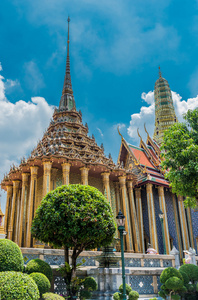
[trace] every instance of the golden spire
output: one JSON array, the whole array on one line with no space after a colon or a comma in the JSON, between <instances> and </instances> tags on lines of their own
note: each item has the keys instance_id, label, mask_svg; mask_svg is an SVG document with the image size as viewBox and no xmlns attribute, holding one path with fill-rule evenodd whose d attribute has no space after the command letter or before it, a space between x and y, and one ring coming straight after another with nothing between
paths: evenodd
<instances>
[{"instance_id":1,"label":"golden spire","mask_svg":"<svg viewBox=\"0 0 198 300\"><path fill-rule=\"evenodd\" d=\"M159 68L159 77L163 77L162 76L160 65L158 68Z\"/></svg>"},{"instance_id":2,"label":"golden spire","mask_svg":"<svg viewBox=\"0 0 198 300\"><path fill-rule=\"evenodd\" d=\"M67 51L66 66L66 70L65 75L64 82L61 99L60 101L59 108L68 110L75 109L75 102L73 97L73 93L71 79L70 69L70 65L69 46L69 42L70 44L69 35L69 28L70 18L69 15L67 20L68 24L68 30L67 47Z\"/></svg>"}]
</instances>

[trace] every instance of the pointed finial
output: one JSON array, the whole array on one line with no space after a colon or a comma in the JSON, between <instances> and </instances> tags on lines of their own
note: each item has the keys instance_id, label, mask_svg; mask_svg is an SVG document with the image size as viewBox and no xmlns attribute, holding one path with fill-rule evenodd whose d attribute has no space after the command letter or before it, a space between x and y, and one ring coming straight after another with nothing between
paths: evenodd
<instances>
[{"instance_id":1,"label":"pointed finial","mask_svg":"<svg viewBox=\"0 0 198 300\"><path fill-rule=\"evenodd\" d=\"M162 75L160 66L158 67L159 69L159 77L163 77L160 75Z\"/></svg>"},{"instance_id":2,"label":"pointed finial","mask_svg":"<svg viewBox=\"0 0 198 300\"><path fill-rule=\"evenodd\" d=\"M144 127L145 131L147 134L148 137L149 135L149 134L146 128L146 124L144 122Z\"/></svg>"},{"instance_id":3,"label":"pointed finial","mask_svg":"<svg viewBox=\"0 0 198 300\"><path fill-rule=\"evenodd\" d=\"M142 136L141 138L139 131L139 128L137 128L137 133L140 139L142 140Z\"/></svg>"},{"instance_id":4,"label":"pointed finial","mask_svg":"<svg viewBox=\"0 0 198 300\"><path fill-rule=\"evenodd\" d=\"M69 44L69 23L70 23L70 17L68 16L67 22L68 22L68 39L67 42ZM68 49L69 50L69 49ZM69 52L69 51L68 52Z\"/></svg>"}]
</instances>

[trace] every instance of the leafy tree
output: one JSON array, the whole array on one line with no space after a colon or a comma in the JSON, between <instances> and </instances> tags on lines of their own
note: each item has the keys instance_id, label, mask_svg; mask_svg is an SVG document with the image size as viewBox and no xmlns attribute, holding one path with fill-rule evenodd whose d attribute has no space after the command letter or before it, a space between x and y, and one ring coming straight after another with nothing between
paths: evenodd
<instances>
[{"instance_id":1,"label":"leafy tree","mask_svg":"<svg viewBox=\"0 0 198 300\"><path fill-rule=\"evenodd\" d=\"M77 258L83 250L93 249L110 244L112 242L116 229L116 227L112 211L110 206L103 194L93 187L80 185L70 185L59 187L45 196L36 212L35 217L33 221L31 230L33 237L43 242L48 243L56 247L60 247L64 246L65 254L65 276L64 276L68 292L71 297L76 294L76 290L72 291L71 283L76 277ZM72 263L70 268L69 261L69 249L72 248Z\"/></svg>"},{"instance_id":2,"label":"leafy tree","mask_svg":"<svg viewBox=\"0 0 198 300\"><path fill-rule=\"evenodd\" d=\"M194 110L189 110L184 116L185 122L181 123L177 123L172 126L164 133L164 137L163 142L161 147L162 155L164 159L161 165L166 171L165 177L169 180L172 188L173 193L186 197L185 204L190 207L194 207L197 205L198 197L198 108Z\"/></svg>"}]
</instances>

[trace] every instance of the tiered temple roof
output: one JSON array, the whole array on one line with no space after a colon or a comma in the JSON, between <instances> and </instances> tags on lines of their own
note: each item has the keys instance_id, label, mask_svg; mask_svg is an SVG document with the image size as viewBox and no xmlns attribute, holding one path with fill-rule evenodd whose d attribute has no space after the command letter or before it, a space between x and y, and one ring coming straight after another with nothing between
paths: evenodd
<instances>
[{"instance_id":1,"label":"tiered temple roof","mask_svg":"<svg viewBox=\"0 0 198 300\"><path fill-rule=\"evenodd\" d=\"M158 145L152 139L149 135L147 131L147 140L145 144L138 131L138 134L140 138L140 147L134 146L126 142L126 141L122 136L122 141L120 149L120 155L119 153L118 163L122 165L128 169L132 169L135 174L136 174L137 178L136 186L140 186L148 182L158 185L163 185L161 186L169 187L169 183L164 177L164 173L161 168L160 165L161 160L160 155L160 151Z\"/></svg>"}]
</instances>

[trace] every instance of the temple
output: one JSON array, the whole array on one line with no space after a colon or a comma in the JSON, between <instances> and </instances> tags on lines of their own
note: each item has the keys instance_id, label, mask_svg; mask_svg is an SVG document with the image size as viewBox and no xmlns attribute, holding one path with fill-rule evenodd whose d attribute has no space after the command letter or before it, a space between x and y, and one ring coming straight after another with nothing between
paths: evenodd
<instances>
[{"instance_id":1,"label":"temple","mask_svg":"<svg viewBox=\"0 0 198 300\"><path fill-rule=\"evenodd\" d=\"M170 89L167 81L160 75L155 85L155 103L156 113L154 139L152 139L145 128L147 139L145 143L138 132L141 141L139 147L129 144L120 133L121 143L117 165L112 160L111 155L105 157L103 145L98 146L93 135L88 135L88 125L82 123L82 113L77 110L72 87L70 71L69 40L69 24L70 20L68 17L68 29L67 50L66 69L61 99L58 107L54 111L53 116L48 128L28 159L23 158L19 166L12 166L9 172L1 182L1 188L7 192L7 199L4 226L4 230L8 238L14 241L21 247L46 247L42 243L32 238L30 231L35 212L43 197L50 191L61 185L75 184L79 183L96 187L105 195L111 206L115 217L121 207L126 219L125 227L127 232L124 249L128 252L145 253L149 243L160 253L169 254L173 245L179 249L181 257L184 249L195 248L198 241L197 218L198 212L184 208L183 198L172 194L168 182L164 177L164 173L160 166L161 159L159 146L165 129L177 120L174 110ZM163 222L160 222L160 215L163 215Z\"/></svg>"}]
</instances>

